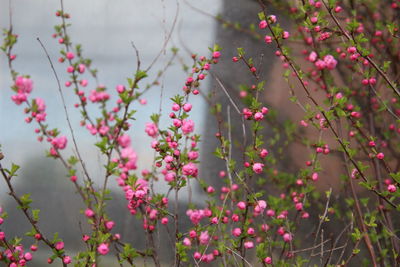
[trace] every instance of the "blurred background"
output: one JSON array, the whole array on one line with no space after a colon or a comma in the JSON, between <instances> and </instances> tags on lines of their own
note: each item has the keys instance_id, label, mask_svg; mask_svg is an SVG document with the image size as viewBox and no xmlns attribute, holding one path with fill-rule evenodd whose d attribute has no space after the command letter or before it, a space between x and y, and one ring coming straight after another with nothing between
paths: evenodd
<instances>
[{"instance_id":1,"label":"blurred background","mask_svg":"<svg viewBox=\"0 0 400 267\"><path fill-rule=\"evenodd\" d=\"M69 0L64 3L65 11L71 14L69 33L74 44L82 44L84 57L93 59L93 67L98 69L99 82L107 86L114 95L116 84L126 84L126 78L132 76L136 67L136 55L130 42L134 42L139 51L142 66L147 68L162 48L177 15L177 21L174 31L165 51L150 71L149 78L141 84L144 85L151 82L159 70L163 68L171 56L170 47L179 47L179 56L182 62L190 66L192 62L187 49L199 55L209 55L208 47L213 46L215 37L215 20L197 12L182 1L168 0L89 0L83 1ZM78 222L86 223L78 211L82 203L77 197L64 169L59 162L44 156L49 144L36 142L35 123L28 124L24 122L23 105L17 107L11 100L12 92L10 88L12 84L5 56L0 55L0 141L5 158L2 162L4 167L10 166L12 162L21 166L18 177L14 178L13 182L19 195L30 192L34 201L33 207L41 209L41 227L48 235L58 231L66 244L66 249L72 252L81 245ZM56 10L60 9L60 1L48 0L11 0L11 6L14 32L20 36L14 51L17 55L14 67L21 74L29 74L35 83L31 98L40 97L45 100L47 108L47 123L52 127L57 127L66 136L70 137L56 81L46 57L36 38L39 37L46 47L54 64L62 84L67 80L66 65L57 63L61 46L51 36L54 32L53 26L61 22L55 15ZM144 126L152 113L158 112L160 105L165 114L170 111L171 103L169 98L180 92L186 76L179 61L175 61L160 81L160 86L153 88L143 96L147 101L146 105L135 104L133 108L138 110L131 134L134 149L138 152L138 171L151 167L153 152L150 148L151 138L144 133ZM101 180L103 176L101 157L93 145L97 140L86 129L79 126L80 114L73 106L77 99L70 88L63 88L69 114L78 140L78 145L91 175ZM0 204L10 215L3 226L8 235L21 235L31 229L7 193L5 182L0 180ZM126 203L116 183L113 179L109 184L113 191L112 196L117 200L110 205L111 217L117 222L117 231L127 238L137 238L129 230L135 228L125 208ZM194 107L190 118L196 122L196 129L199 134L204 124L203 115L207 105L199 95L191 100ZM186 1L210 14L218 14L222 5L221 0ZM0 0L0 28L9 28L9 0ZM43 248L43 253L37 254L36 265L29 266L43 266L43 262L51 254ZM95 87L94 81L86 74L89 81L87 92ZM161 120L161 126L165 128L170 119L165 115ZM110 262L103 266L112 266ZM203 90L207 87L203 82Z\"/></svg>"}]
</instances>

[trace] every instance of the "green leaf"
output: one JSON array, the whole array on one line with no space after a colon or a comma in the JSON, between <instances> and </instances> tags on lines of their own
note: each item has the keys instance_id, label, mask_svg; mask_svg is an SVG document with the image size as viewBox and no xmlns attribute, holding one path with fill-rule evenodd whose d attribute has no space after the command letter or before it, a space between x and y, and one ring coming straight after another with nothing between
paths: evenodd
<instances>
[{"instance_id":1,"label":"green leaf","mask_svg":"<svg viewBox=\"0 0 400 267\"><path fill-rule=\"evenodd\" d=\"M39 216L40 210L39 209L35 209L33 210L32 211L32 215L35 221L38 221L39 220Z\"/></svg>"}]
</instances>

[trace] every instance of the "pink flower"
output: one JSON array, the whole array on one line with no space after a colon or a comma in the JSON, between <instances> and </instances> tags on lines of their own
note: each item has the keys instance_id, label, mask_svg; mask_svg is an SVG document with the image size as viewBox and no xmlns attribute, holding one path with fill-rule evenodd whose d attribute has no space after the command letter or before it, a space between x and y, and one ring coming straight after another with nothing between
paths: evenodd
<instances>
[{"instance_id":1,"label":"pink flower","mask_svg":"<svg viewBox=\"0 0 400 267\"><path fill-rule=\"evenodd\" d=\"M246 203L242 201L238 202L237 206L240 210L244 210L246 207Z\"/></svg>"},{"instance_id":2,"label":"pink flower","mask_svg":"<svg viewBox=\"0 0 400 267\"><path fill-rule=\"evenodd\" d=\"M232 235L236 237L240 236L242 232L240 228L234 228L232 231Z\"/></svg>"},{"instance_id":3,"label":"pink flower","mask_svg":"<svg viewBox=\"0 0 400 267\"><path fill-rule=\"evenodd\" d=\"M290 33L286 31L284 31L282 35L283 40L284 39L288 39L290 37Z\"/></svg>"},{"instance_id":4,"label":"pink flower","mask_svg":"<svg viewBox=\"0 0 400 267\"><path fill-rule=\"evenodd\" d=\"M31 261L32 259L33 258L31 253L29 252L28 252L24 254L24 259L27 261Z\"/></svg>"},{"instance_id":5,"label":"pink flower","mask_svg":"<svg viewBox=\"0 0 400 267\"><path fill-rule=\"evenodd\" d=\"M260 201L257 201L257 205L255 206L254 211L255 215L259 215L260 214L264 211L267 206L267 205L266 201L262 200L258 200Z\"/></svg>"},{"instance_id":6,"label":"pink flower","mask_svg":"<svg viewBox=\"0 0 400 267\"><path fill-rule=\"evenodd\" d=\"M296 203L295 206L296 210L301 211L303 209L303 205L300 201L299 203Z\"/></svg>"},{"instance_id":7,"label":"pink flower","mask_svg":"<svg viewBox=\"0 0 400 267\"><path fill-rule=\"evenodd\" d=\"M126 134L123 135L118 138L118 142L119 144L122 148L126 148L126 147L130 146L131 142L131 141L130 137Z\"/></svg>"},{"instance_id":8,"label":"pink flower","mask_svg":"<svg viewBox=\"0 0 400 267\"><path fill-rule=\"evenodd\" d=\"M330 70L331 70L335 68L337 64L337 62L333 56L331 55L327 55L324 57L324 61L326 65L326 67Z\"/></svg>"},{"instance_id":9,"label":"pink flower","mask_svg":"<svg viewBox=\"0 0 400 267\"><path fill-rule=\"evenodd\" d=\"M209 242L210 238L209 233L208 235L208 231L204 231L203 233L202 231L199 237L199 240L200 244L205 245Z\"/></svg>"},{"instance_id":10,"label":"pink flower","mask_svg":"<svg viewBox=\"0 0 400 267\"><path fill-rule=\"evenodd\" d=\"M326 62L320 59L315 62L315 67L316 65L317 69L322 70L326 68Z\"/></svg>"},{"instance_id":11,"label":"pink flower","mask_svg":"<svg viewBox=\"0 0 400 267\"><path fill-rule=\"evenodd\" d=\"M254 228L250 227L247 231L248 234L250 235L254 235L255 231Z\"/></svg>"},{"instance_id":12,"label":"pink flower","mask_svg":"<svg viewBox=\"0 0 400 267\"><path fill-rule=\"evenodd\" d=\"M164 180L168 182L170 182L174 181L176 177L176 173L172 172L167 173L164 177Z\"/></svg>"},{"instance_id":13,"label":"pink flower","mask_svg":"<svg viewBox=\"0 0 400 267\"><path fill-rule=\"evenodd\" d=\"M268 35L267 34L264 38L265 43L269 44L272 43L272 37Z\"/></svg>"},{"instance_id":14,"label":"pink flower","mask_svg":"<svg viewBox=\"0 0 400 267\"><path fill-rule=\"evenodd\" d=\"M188 158L191 160L196 160L198 158L199 154L197 151L189 151L188 154Z\"/></svg>"},{"instance_id":15,"label":"pink flower","mask_svg":"<svg viewBox=\"0 0 400 267\"><path fill-rule=\"evenodd\" d=\"M222 54L218 51L214 51L212 56L214 57L212 58L218 59L221 55Z\"/></svg>"},{"instance_id":16,"label":"pink flower","mask_svg":"<svg viewBox=\"0 0 400 267\"><path fill-rule=\"evenodd\" d=\"M256 121L260 121L264 118L263 113L259 112L257 112L254 114L254 118Z\"/></svg>"},{"instance_id":17,"label":"pink flower","mask_svg":"<svg viewBox=\"0 0 400 267\"><path fill-rule=\"evenodd\" d=\"M114 226L115 225L114 221L107 221L105 224L105 225L107 229L107 230L111 230Z\"/></svg>"},{"instance_id":18,"label":"pink flower","mask_svg":"<svg viewBox=\"0 0 400 267\"><path fill-rule=\"evenodd\" d=\"M52 140L51 143L56 149L64 149L66 147L67 143L67 138L64 136L60 136L62 137L57 137Z\"/></svg>"},{"instance_id":19,"label":"pink flower","mask_svg":"<svg viewBox=\"0 0 400 267\"><path fill-rule=\"evenodd\" d=\"M163 217L161 220L161 222L164 226L165 225L168 223L168 218L167 217Z\"/></svg>"},{"instance_id":20,"label":"pink flower","mask_svg":"<svg viewBox=\"0 0 400 267\"><path fill-rule=\"evenodd\" d=\"M62 242L57 242L55 245L55 249L58 250L62 250L64 247L64 243Z\"/></svg>"},{"instance_id":21,"label":"pink flower","mask_svg":"<svg viewBox=\"0 0 400 267\"><path fill-rule=\"evenodd\" d=\"M277 21L277 19L275 15L272 15L268 16L268 19L271 24L278 22Z\"/></svg>"},{"instance_id":22,"label":"pink flower","mask_svg":"<svg viewBox=\"0 0 400 267\"><path fill-rule=\"evenodd\" d=\"M200 222L201 219L205 217L204 212L203 210L193 210L189 209L186 213L189 217L192 223L196 225Z\"/></svg>"},{"instance_id":23,"label":"pink flower","mask_svg":"<svg viewBox=\"0 0 400 267\"><path fill-rule=\"evenodd\" d=\"M262 20L261 22L260 20L259 27L261 29L265 29L268 25L267 21L266 20Z\"/></svg>"},{"instance_id":24,"label":"pink flower","mask_svg":"<svg viewBox=\"0 0 400 267\"><path fill-rule=\"evenodd\" d=\"M185 239L184 237L183 244L184 245L188 247L192 246L191 245L191 242L189 238L186 237Z\"/></svg>"},{"instance_id":25,"label":"pink flower","mask_svg":"<svg viewBox=\"0 0 400 267\"><path fill-rule=\"evenodd\" d=\"M67 52L66 54L66 58L70 60L74 58L74 56L75 56L73 52Z\"/></svg>"},{"instance_id":26,"label":"pink flower","mask_svg":"<svg viewBox=\"0 0 400 267\"><path fill-rule=\"evenodd\" d=\"M272 264L272 258L271 257L267 257L264 259L264 263L268 264Z\"/></svg>"},{"instance_id":27,"label":"pink flower","mask_svg":"<svg viewBox=\"0 0 400 267\"><path fill-rule=\"evenodd\" d=\"M89 217L93 217L95 215L94 211L88 208L85 210L85 216Z\"/></svg>"},{"instance_id":28,"label":"pink flower","mask_svg":"<svg viewBox=\"0 0 400 267\"><path fill-rule=\"evenodd\" d=\"M284 235L283 233L283 238L285 242L290 242L292 239L292 235L289 233L285 233Z\"/></svg>"},{"instance_id":29,"label":"pink flower","mask_svg":"<svg viewBox=\"0 0 400 267\"><path fill-rule=\"evenodd\" d=\"M70 264L72 261L70 256L65 256L63 259L63 263L68 264Z\"/></svg>"},{"instance_id":30,"label":"pink flower","mask_svg":"<svg viewBox=\"0 0 400 267\"><path fill-rule=\"evenodd\" d=\"M78 70L80 73L84 73L85 71L85 65L83 64L79 64L78 66Z\"/></svg>"},{"instance_id":31,"label":"pink flower","mask_svg":"<svg viewBox=\"0 0 400 267\"><path fill-rule=\"evenodd\" d=\"M137 156L135 152L131 147L126 147L128 148L124 148L121 152L121 158L122 158L128 161L125 163L125 167L129 169L129 170L134 169L136 169L136 166Z\"/></svg>"},{"instance_id":32,"label":"pink flower","mask_svg":"<svg viewBox=\"0 0 400 267\"><path fill-rule=\"evenodd\" d=\"M260 163L254 163L253 166L253 171L258 174L261 174L263 170L264 164Z\"/></svg>"},{"instance_id":33,"label":"pink flower","mask_svg":"<svg viewBox=\"0 0 400 267\"><path fill-rule=\"evenodd\" d=\"M396 192L397 191L397 187L395 185L391 184L389 186L388 184L387 190L392 193Z\"/></svg>"},{"instance_id":34,"label":"pink flower","mask_svg":"<svg viewBox=\"0 0 400 267\"><path fill-rule=\"evenodd\" d=\"M44 112L46 108L46 106L44 100L40 98L37 98L36 97L35 102L37 106L37 111L40 112Z\"/></svg>"},{"instance_id":35,"label":"pink flower","mask_svg":"<svg viewBox=\"0 0 400 267\"><path fill-rule=\"evenodd\" d=\"M193 132L194 128L194 122L192 120L188 120L184 119L182 122L182 130L184 134L188 134L192 132Z\"/></svg>"},{"instance_id":36,"label":"pink flower","mask_svg":"<svg viewBox=\"0 0 400 267\"><path fill-rule=\"evenodd\" d=\"M310 60L308 61L315 62L317 58L317 53L313 51L312 51L309 56L308 58Z\"/></svg>"},{"instance_id":37,"label":"pink flower","mask_svg":"<svg viewBox=\"0 0 400 267\"><path fill-rule=\"evenodd\" d=\"M12 96L11 98L13 102L17 105L19 105L27 100L27 98L28 94L20 92L16 93L18 94Z\"/></svg>"},{"instance_id":38,"label":"pink flower","mask_svg":"<svg viewBox=\"0 0 400 267\"><path fill-rule=\"evenodd\" d=\"M245 243L244 241L244 246L246 249L250 249L254 247L254 243L251 241L246 241Z\"/></svg>"},{"instance_id":39,"label":"pink flower","mask_svg":"<svg viewBox=\"0 0 400 267\"><path fill-rule=\"evenodd\" d=\"M98 246L97 250L101 255L105 255L109 252L109 248L108 244L104 243L102 243Z\"/></svg>"},{"instance_id":40,"label":"pink flower","mask_svg":"<svg viewBox=\"0 0 400 267\"><path fill-rule=\"evenodd\" d=\"M191 111L192 107L193 106L189 103L185 103L187 104L184 104L183 108L185 112L187 112Z\"/></svg>"},{"instance_id":41,"label":"pink flower","mask_svg":"<svg viewBox=\"0 0 400 267\"><path fill-rule=\"evenodd\" d=\"M31 93L33 86L33 82L30 78L22 77L24 76L19 76L16 78L15 85L17 88L18 92L24 93L28 94Z\"/></svg>"},{"instance_id":42,"label":"pink flower","mask_svg":"<svg viewBox=\"0 0 400 267\"><path fill-rule=\"evenodd\" d=\"M265 158L269 153L267 149L262 149L260 153L260 157Z\"/></svg>"},{"instance_id":43,"label":"pink flower","mask_svg":"<svg viewBox=\"0 0 400 267\"><path fill-rule=\"evenodd\" d=\"M189 162L189 163L183 166L182 169L183 174L187 176L191 176L196 177L198 172L198 170L196 164L195 164L191 162Z\"/></svg>"}]
</instances>

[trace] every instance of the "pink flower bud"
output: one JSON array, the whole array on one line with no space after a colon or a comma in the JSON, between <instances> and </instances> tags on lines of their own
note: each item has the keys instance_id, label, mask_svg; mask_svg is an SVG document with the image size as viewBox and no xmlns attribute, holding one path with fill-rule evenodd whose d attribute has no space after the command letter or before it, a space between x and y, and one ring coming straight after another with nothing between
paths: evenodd
<instances>
[{"instance_id":1,"label":"pink flower bud","mask_svg":"<svg viewBox=\"0 0 400 267\"><path fill-rule=\"evenodd\" d=\"M265 29L268 25L267 21L266 20L262 20L261 22L260 20L259 27L261 29Z\"/></svg>"}]
</instances>

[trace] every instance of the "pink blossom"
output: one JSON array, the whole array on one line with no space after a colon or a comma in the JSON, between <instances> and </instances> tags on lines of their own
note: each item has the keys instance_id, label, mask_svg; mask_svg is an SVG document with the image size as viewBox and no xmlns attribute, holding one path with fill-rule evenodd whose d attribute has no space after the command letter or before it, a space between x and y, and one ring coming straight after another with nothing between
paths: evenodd
<instances>
[{"instance_id":1,"label":"pink blossom","mask_svg":"<svg viewBox=\"0 0 400 267\"><path fill-rule=\"evenodd\" d=\"M191 245L191 242L189 238L186 237L185 239L184 237L183 244L184 245L188 247L192 246Z\"/></svg>"},{"instance_id":2,"label":"pink blossom","mask_svg":"<svg viewBox=\"0 0 400 267\"><path fill-rule=\"evenodd\" d=\"M185 103L187 104L184 104L183 108L185 112L190 112L192 108L192 105L189 103Z\"/></svg>"},{"instance_id":3,"label":"pink blossom","mask_svg":"<svg viewBox=\"0 0 400 267\"><path fill-rule=\"evenodd\" d=\"M134 169L136 169L136 166L137 156L135 152L131 147L126 147L128 148L124 148L121 152L121 158L122 158L128 161L125 163L125 167L129 169L129 170Z\"/></svg>"},{"instance_id":4,"label":"pink blossom","mask_svg":"<svg viewBox=\"0 0 400 267\"><path fill-rule=\"evenodd\" d=\"M151 137L155 137L157 135L158 131L157 125L151 122L150 122L146 123L146 125L145 132Z\"/></svg>"},{"instance_id":5,"label":"pink blossom","mask_svg":"<svg viewBox=\"0 0 400 267\"><path fill-rule=\"evenodd\" d=\"M20 92L16 93L18 94L12 96L11 98L13 102L17 105L19 105L26 101L27 99L28 94Z\"/></svg>"},{"instance_id":6,"label":"pink blossom","mask_svg":"<svg viewBox=\"0 0 400 267\"><path fill-rule=\"evenodd\" d=\"M260 20L259 27L261 29L265 29L268 25L267 21L266 20L262 20L261 22Z\"/></svg>"},{"instance_id":7,"label":"pink blossom","mask_svg":"<svg viewBox=\"0 0 400 267\"><path fill-rule=\"evenodd\" d=\"M275 15L271 15L269 16L268 17L268 21L272 24L277 22L277 19Z\"/></svg>"},{"instance_id":8,"label":"pink blossom","mask_svg":"<svg viewBox=\"0 0 400 267\"><path fill-rule=\"evenodd\" d=\"M260 153L260 157L265 158L269 153L267 149L262 149Z\"/></svg>"},{"instance_id":9,"label":"pink blossom","mask_svg":"<svg viewBox=\"0 0 400 267\"><path fill-rule=\"evenodd\" d=\"M257 112L254 114L254 118L256 121L260 121L264 118L263 113L259 112Z\"/></svg>"},{"instance_id":10,"label":"pink blossom","mask_svg":"<svg viewBox=\"0 0 400 267\"><path fill-rule=\"evenodd\" d=\"M283 238L285 242L290 242L292 239L292 235L289 233L285 233L284 235L283 233Z\"/></svg>"},{"instance_id":11,"label":"pink blossom","mask_svg":"<svg viewBox=\"0 0 400 267\"><path fill-rule=\"evenodd\" d=\"M195 164L191 162L189 162L189 163L183 166L182 169L183 174L187 176L191 176L196 177L198 172L198 168L197 168L196 164Z\"/></svg>"},{"instance_id":12,"label":"pink blossom","mask_svg":"<svg viewBox=\"0 0 400 267\"><path fill-rule=\"evenodd\" d=\"M259 215L260 214L264 211L267 206L267 205L266 201L262 200L258 200L260 201L257 201L257 205L255 206L254 211L255 215Z\"/></svg>"},{"instance_id":13,"label":"pink blossom","mask_svg":"<svg viewBox=\"0 0 400 267\"><path fill-rule=\"evenodd\" d=\"M167 163L171 163L174 159L171 155L167 155L166 157L165 155L164 161Z\"/></svg>"},{"instance_id":14,"label":"pink blossom","mask_svg":"<svg viewBox=\"0 0 400 267\"><path fill-rule=\"evenodd\" d=\"M265 43L269 44L272 43L272 37L268 35L267 34L264 38Z\"/></svg>"},{"instance_id":15,"label":"pink blossom","mask_svg":"<svg viewBox=\"0 0 400 267\"><path fill-rule=\"evenodd\" d=\"M164 177L164 180L168 182L170 182L174 181L176 177L176 173L172 172L167 173Z\"/></svg>"},{"instance_id":16,"label":"pink blossom","mask_svg":"<svg viewBox=\"0 0 400 267\"><path fill-rule=\"evenodd\" d=\"M197 252L196 251L193 255L194 259L199 260L201 257L201 253Z\"/></svg>"},{"instance_id":17,"label":"pink blossom","mask_svg":"<svg viewBox=\"0 0 400 267\"><path fill-rule=\"evenodd\" d=\"M122 148L126 148L126 147L130 146L131 142L131 137L130 139L129 135L125 134L121 136L118 139L118 143Z\"/></svg>"},{"instance_id":18,"label":"pink blossom","mask_svg":"<svg viewBox=\"0 0 400 267\"><path fill-rule=\"evenodd\" d=\"M186 213L189 217L192 223L196 225L200 222L201 219L205 217L204 212L203 210L193 210L189 209Z\"/></svg>"},{"instance_id":19,"label":"pink blossom","mask_svg":"<svg viewBox=\"0 0 400 267\"><path fill-rule=\"evenodd\" d=\"M66 58L70 60L72 60L75 56L73 52L67 52L66 54Z\"/></svg>"},{"instance_id":20,"label":"pink blossom","mask_svg":"<svg viewBox=\"0 0 400 267\"><path fill-rule=\"evenodd\" d=\"M251 241L246 241L245 243L244 241L244 246L246 249L250 249L254 247L254 243Z\"/></svg>"},{"instance_id":21,"label":"pink blossom","mask_svg":"<svg viewBox=\"0 0 400 267\"><path fill-rule=\"evenodd\" d=\"M105 225L107 229L108 230L112 230L112 228L113 228L115 224L114 221L107 221L105 224Z\"/></svg>"},{"instance_id":22,"label":"pink blossom","mask_svg":"<svg viewBox=\"0 0 400 267\"><path fill-rule=\"evenodd\" d=\"M95 215L94 211L88 208L85 210L85 216L89 217L93 217Z\"/></svg>"},{"instance_id":23,"label":"pink blossom","mask_svg":"<svg viewBox=\"0 0 400 267\"><path fill-rule=\"evenodd\" d=\"M250 235L254 235L255 231L254 228L250 227L249 229L248 227L247 233Z\"/></svg>"},{"instance_id":24,"label":"pink blossom","mask_svg":"<svg viewBox=\"0 0 400 267\"><path fill-rule=\"evenodd\" d=\"M72 261L70 256L64 256L63 261L63 263L68 264L70 264Z\"/></svg>"},{"instance_id":25,"label":"pink blossom","mask_svg":"<svg viewBox=\"0 0 400 267\"><path fill-rule=\"evenodd\" d=\"M27 94L31 93L33 86L33 81L29 78L21 76L19 76L16 78L15 85L17 88L18 92L22 93L26 93Z\"/></svg>"},{"instance_id":26,"label":"pink blossom","mask_svg":"<svg viewBox=\"0 0 400 267\"><path fill-rule=\"evenodd\" d=\"M246 203L242 201L238 202L237 206L240 210L244 210L246 207Z\"/></svg>"},{"instance_id":27,"label":"pink blossom","mask_svg":"<svg viewBox=\"0 0 400 267\"><path fill-rule=\"evenodd\" d=\"M32 259L33 258L31 253L29 252L28 252L24 254L24 259L27 261L31 261Z\"/></svg>"},{"instance_id":28,"label":"pink blossom","mask_svg":"<svg viewBox=\"0 0 400 267\"><path fill-rule=\"evenodd\" d=\"M284 39L288 39L290 37L290 33L288 31L284 31L282 35L283 40Z\"/></svg>"},{"instance_id":29,"label":"pink blossom","mask_svg":"<svg viewBox=\"0 0 400 267\"><path fill-rule=\"evenodd\" d=\"M327 55L324 57L324 61L326 65L326 67L330 70L334 69L336 67L337 63L336 59L331 55Z\"/></svg>"},{"instance_id":30,"label":"pink blossom","mask_svg":"<svg viewBox=\"0 0 400 267\"><path fill-rule=\"evenodd\" d=\"M214 51L212 55L214 57L212 58L218 59L221 55L222 54L218 51Z\"/></svg>"},{"instance_id":31,"label":"pink blossom","mask_svg":"<svg viewBox=\"0 0 400 267\"><path fill-rule=\"evenodd\" d=\"M149 218L152 220L155 220L157 218L158 212L156 209L152 209L149 214Z\"/></svg>"},{"instance_id":32,"label":"pink blossom","mask_svg":"<svg viewBox=\"0 0 400 267\"><path fill-rule=\"evenodd\" d=\"M64 136L59 137L53 138L53 140L51 142L54 147L54 148L59 149L64 149L66 147L67 143L67 138Z\"/></svg>"},{"instance_id":33,"label":"pink blossom","mask_svg":"<svg viewBox=\"0 0 400 267\"><path fill-rule=\"evenodd\" d=\"M242 232L240 228L234 228L232 231L232 235L236 237L240 236Z\"/></svg>"},{"instance_id":34,"label":"pink blossom","mask_svg":"<svg viewBox=\"0 0 400 267\"><path fill-rule=\"evenodd\" d=\"M79 73L84 73L86 68L84 64L80 64L79 63L78 68Z\"/></svg>"},{"instance_id":35,"label":"pink blossom","mask_svg":"<svg viewBox=\"0 0 400 267\"><path fill-rule=\"evenodd\" d=\"M97 251L102 255L106 255L109 251L109 247L108 244L104 243L102 243L97 247Z\"/></svg>"},{"instance_id":36,"label":"pink blossom","mask_svg":"<svg viewBox=\"0 0 400 267\"><path fill-rule=\"evenodd\" d=\"M263 170L264 164L260 163L254 163L252 169L253 167L253 171L258 174L261 174Z\"/></svg>"},{"instance_id":37,"label":"pink blossom","mask_svg":"<svg viewBox=\"0 0 400 267\"><path fill-rule=\"evenodd\" d=\"M182 122L182 130L184 134L188 134L192 132L193 132L194 128L194 122L192 120L188 120L184 119Z\"/></svg>"},{"instance_id":38,"label":"pink blossom","mask_svg":"<svg viewBox=\"0 0 400 267\"><path fill-rule=\"evenodd\" d=\"M55 245L55 249L58 250L62 250L64 247L64 243L62 242L57 242Z\"/></svg>"},{"instance_id":39,"label":"pink blossom","mask_svg":"<svg viewBox=\"0 0 400 267\"><path fill-rule=\"evenodd\" d=\"M315 67L316 65L317 69L322 70L326 68L326 62L320 59L315 62Z\"/></svg>"},{"instance_id":40,"label":"pink blossom","mask_svg":"<svg viewBox=\"0 0 400 267\"><path fill-rule=\"evenodd\" d=\"M388 184L387 190L392 193L396 192L397 191L397 187L395 185L391 184L389 186Z\"/></svg>"},{"instance_id":41,"label":"pink blossom","mask_svg":"<svg viewBox=\"0 0 400 267\"><path fill-rule=\"evenodd\" d=\"M198 158L199 154L197 151L189 151L188 154L188 158L191 160L196 160Z\"/></svg>"},{"instance_id":42,"label":"pink blossom","mask_svg":"<svg viewBox=\"0 0 400 267\"><path fill-rule=\"evenodd\" d=\"M199 240L200 244L205 245L209 242L210 238L209 233L208 235L208 231L204 231L203 233L202 231L199 237Z\"/></svg>"},{"instance_id":43,"label":"pink blossom","mask_svg":"<svg viewBox=\"0 0 400 267\"><path fill-rule=\"evenodd\" d=\"M44 100L40 98L37 98L36 97L35 102L37 106L37 111L40 112L44 112L46 108L46 106Z\"/></svg>"},{"instance_id":44,"label":"pink blossom","mask_svg":"<svg viewBox=\"0 0 400 267\"><path fill-rule=\"evenodd\" d=\"M308 59L309 61L314 62L316 61L317 57L317 53L314 51L312 51L309 56Z\"/></svg>"},{"instance_id":45,"label":"pink blossom","mask_svg":"<svg viewBox=\"0 0 400 267\"><path fill-rule=\"evenodd\" d=\"M264 263L268 264L272 264L272 258L271 257L267 257L265 258L264 259Z\"/></svg>"}]
</instances>

